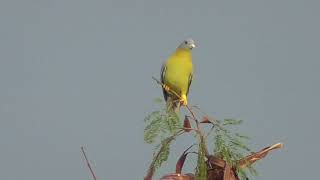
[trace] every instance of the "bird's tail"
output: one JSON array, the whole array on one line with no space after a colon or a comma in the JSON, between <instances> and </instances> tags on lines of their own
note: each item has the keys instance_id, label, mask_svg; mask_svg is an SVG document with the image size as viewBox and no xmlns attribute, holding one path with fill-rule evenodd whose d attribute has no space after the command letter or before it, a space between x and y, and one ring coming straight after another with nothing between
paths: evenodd
<instances>
[{"instance_id":1,"label":"bird's tail","mask_svg":"<svg viewBox=\"0 0 320 180\"><path fill-rule=\"evenodd\" d=\"M167 108L167 109L169 112L173 112L177 114L178 116L180 112L180 105L181 107L180 102L180 101L176 99L173 99L173 98L169 96L166 102Z\"/></svg>"}]
</instances>

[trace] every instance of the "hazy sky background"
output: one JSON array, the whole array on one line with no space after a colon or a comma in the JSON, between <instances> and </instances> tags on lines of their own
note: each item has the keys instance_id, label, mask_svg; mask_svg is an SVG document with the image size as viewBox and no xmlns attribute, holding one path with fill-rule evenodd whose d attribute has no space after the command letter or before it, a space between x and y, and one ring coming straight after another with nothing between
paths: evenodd
<instances>
[{"instance_id":1,"label":"hazy sky background","mask_svg":"<svg viewBox=\"0 0 320 180\"><path fill-rule=\"evenodd\" d=\"M255 0L205 1L185 0L181 1L165 0L152 1L116 0L0 0L0 179L5 180L55 180L62 179L85 180L92 179L80 153L80 146L86 146L99 179L119 180L126 179L142 179L150 162L152 155L152 146L143 143L144 116L155 108L152 99L162 96L160 88L152 81L151 76L158 76L162 62L168 57L183 39L191 37L197 42L198 48L194 50L195 75L190 94L190 102L201 106L204 111L217 118L240 118L246 120L241 130L252 137L251 147L256 150L277 142L284 142L284 149L273 152L256 166L261 175L253 178L261 180L280 179L316 179L318 175L320 145L319 141L320 73L320 22L319 1L313 0ZM192 144L192 138L188 137L171 146L177 151L171 154L170 160L157 174L173 172L177 158L186 146ZM191 171L194 167L187 167L185 171Z\"/></svg>"}]
</instances>

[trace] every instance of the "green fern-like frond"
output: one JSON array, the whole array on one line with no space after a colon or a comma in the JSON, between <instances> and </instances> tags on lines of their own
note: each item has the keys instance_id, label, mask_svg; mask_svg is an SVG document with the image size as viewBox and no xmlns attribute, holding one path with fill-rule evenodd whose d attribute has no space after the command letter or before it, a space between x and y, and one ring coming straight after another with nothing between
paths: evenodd
<instances>
[{"instance_id":1,"label":"green fern-like frond","mask_svg":"<svg viewBox=\"0 0 320 180\"><path fill-rule=\"evenodd\" d=\"M159 143L161 144L156 145L155 152L153 156L153 159L151 164L148 170L148 174L152 174L159 168L160 168L163 162L167 161L170 151L170 145L175 138L181 134L181 131L175 133L171 136L164 139Z\"/></svg>"},{"instance_id":2,"label":"green fern-like frond","mask_svg":"<svg viewBox=\"0 0 320 180\"><path fill-rule=\"evenodd\" d=\"M163 109L154 111L146 116L144 120L146 125L144 131L144 141L149 144L157 143L169 136L174 134L180 128L182 128L182 124L180 121L179 117L176 113L167 111L166 108L161 108Z\"/></svg>"},{"instance_id":3,"label":"green fern-like frond","mask_svg":"<svg viewBox=\"0 0 320 180\"><path fill-rule=\"evenodd\" d=\"M215 122L214 145L214 154L219 157L226 161L230 166L237 167L237 163L239 159L243 159L247 153L251 151L249 147L247 147L246 142L249 138L247 136L237 133L233 133L228 129L233 127L234 126L239 125L243 122L242 120L226 119L222 121L217 121ZM238 174L241 180L247 178L247 172L245 169L237 168ZM253 167L251 165L247 168L251 174L255 175L257 174Z\"/></svg>"},{"instance_id":4,"label":"green fern-like frond","mask_svg":"<svg viewBox=\"0 0 320 180\"><path fill-rule=\"evenodd\" d=\"M146 127L145 128L144 133L144 140L145 142L150 144L155 142L155 140L161 129L162 120L163 122L162 116L160 111L154 111L145 118L145 122L148 123Z\"/></svg>"},{"instance_id":5,"label":"green fern-like frond","mask_svg":"<svg viewBox=\"0 0 320 180\"><path fill-rule=\"evenodd\" d=\"M166 105L159 99L156 99L155 102L160 106L160 110L154 111L147 115L144 120L146 125L144 131L144 141L149 144L156 144L151 165L150 166L148 172L152 174L167 160L170 152L170 145L173 140L184 131L181 130L183 127L178 115L173 112L167 111Z\"/></svg>"},{"instance_id":6,"label":"green fern-like frond","mask_svg":"<svg viewBox=\"0 0 320 180\"><path fill-rule=\"evenodd\" d=\"M173 134L174 133L176 132L179 127L180 127L181 129L182 125L180 122L179 116L175 113L173 112L169 112L167 110L164 116L165 121L166 125L166 129L168 129L169 133Z\"/></svg>"},{"instance_id":7,"label":"green fern-like frond","mask_svg":"<svg viewBox=\"0 0 320 180\"><path fill-rule=\"evenodd\" d=\"M163 162L165 162L168 158L170 150L170 142L173 140L171 139L166 139L161 142L161 147L156 156L154 156L154 157L155 164L154 165L155 169L159 168Z\"/></svg>"},{"instance_id":8,"label":"green fern-like frond","mask_svg":"<svg viewBox=\"0 0 320 180\"><path fill-rule=\"evenodd\" d=\"M243 120L229 119L224 119L224 121L222 123L223 126L230 125L239 125L243 123Z\"/></svg>"}]
</instances>

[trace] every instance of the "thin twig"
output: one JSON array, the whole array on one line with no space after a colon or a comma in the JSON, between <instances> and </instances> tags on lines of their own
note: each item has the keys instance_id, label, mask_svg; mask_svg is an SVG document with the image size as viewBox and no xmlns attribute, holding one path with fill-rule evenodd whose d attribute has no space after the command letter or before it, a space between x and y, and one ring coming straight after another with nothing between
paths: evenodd
<instances>
[{"instance_id":1,"label":"thin twig","mask_svg":"<svg viewBox=\"0 0 320 180\"><path fill-rule=\"evenodd\" d=\"M86 163L92 175L94 180L98 180L97 179L93 170L90 164L85 151L84 152L84 148L82 145L81 150L83 155L86 161Z\"/></svg>"},{"instance_id":2,"label":"thin twig","mask_svg":"<svg viewBox=\"0 0 320 180\"><path fill-rule=\"evenodd\" d=\"M197 128L199 129L199 122L191 108L187 105L186 106L186 107L192 116L193 118L196 123Z\"/></svg>"},{"instance_id":3,"label":"thin twig","mask_svg":"<svg viewBox=\"0 0 320 180\"><path fill-rule=\"evenodd\" d=\"M165 86L167 86L160 81L154 77L151 78L154 80L165 89ZM169 93L173 93L174 95L180 99L181 99L181 96L170 88L169 89Z\"/></svg>"},{"instance_id":4,"label":"thin twig","mask_svg":"<svg viewBox=\"0 0 320 180\"><path fill-rule=\"evenodd\" d=\"M213 131L215 126L213 124L210 129L207 134L206 133L205 139L207 139L212 131Z\"/></svg>"},{"instance_id":5,"label":"thin twig","mask_svg":"<svg viewBox=\"0 0 320 180\"><path fill-rule=\"evenodd\" d=\"M194 119L196 123L196 126L198 131L197 131L199 135L200 141L200 142L205 144L204 149L205 153L204 151L206 157L210 156L209 155L209 154L205 141L205 137L203 133L203 132L199 126L199 122L195 114L192 110L187 104L186 107Z\"/></svg>"}]
</instances>

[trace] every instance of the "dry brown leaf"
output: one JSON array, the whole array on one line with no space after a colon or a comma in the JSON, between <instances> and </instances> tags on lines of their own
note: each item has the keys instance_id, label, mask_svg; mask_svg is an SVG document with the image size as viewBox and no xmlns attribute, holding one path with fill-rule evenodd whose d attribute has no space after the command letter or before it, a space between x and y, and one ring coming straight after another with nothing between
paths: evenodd
<instances>
[{"instance_id":1,"label":"dry brown leaf","mask_svg":"<svg viewBox=\"0 0 320 180\"><path fill-rule=\"evenodd\" d=\"M190 132L191 130L191 126L190 121L188 117L189 116L185 116L184 123L183 128L184 126L184 130L187 132Z\"/></svg>"},{"instance_id":2,"label":"dry brown leaf","mask_svg":"<svg viewBox=\"0 0 320 180\"><path fill-rule=\"evenodd\" d=\"M282 143L278 143L271 146L264 148L261 150L245 157L244 159L239 160L238 164L240 168L244 168L263 158L272 150L284 147Z\"/></svg>"},{"instance_id":3,"label":"dry brown leaf","mask_svg":"<svg viewBox=\"0 0 320 180\"><path fill-rule=\"evenodd\" d=\"M207 116L205 116L201 119L203 120L199 123L208 123L212 124L212 122L211 122L209 117Z\"/></svg>"}]
</instances>

